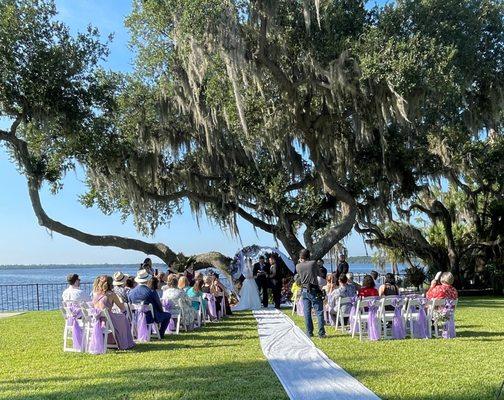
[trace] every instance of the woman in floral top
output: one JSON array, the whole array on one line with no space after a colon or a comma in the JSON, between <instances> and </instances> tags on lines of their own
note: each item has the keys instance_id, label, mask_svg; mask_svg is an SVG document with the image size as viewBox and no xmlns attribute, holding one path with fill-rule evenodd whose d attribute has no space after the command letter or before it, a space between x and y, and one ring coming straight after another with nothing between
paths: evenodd
<instances>
[{"instance_id":1,"label":"woman in floral top","mask_svg":"<svg viewBox=\"0 0 504 400\"><path fill-rule=\"evenodd\" d=\"M429 300L434 299L449 299L454 300L458 298L458 293L456 289L452 286L454 281L454 275L450 272L444 272L441 276L439 284L437 280L432 281L430 289L427 291L426 296Z\"/></svg>"}]
</instances>

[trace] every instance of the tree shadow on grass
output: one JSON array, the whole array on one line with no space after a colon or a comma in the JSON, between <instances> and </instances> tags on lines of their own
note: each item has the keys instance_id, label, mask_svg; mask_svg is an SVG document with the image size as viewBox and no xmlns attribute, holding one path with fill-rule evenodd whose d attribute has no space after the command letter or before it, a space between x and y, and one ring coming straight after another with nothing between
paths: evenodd
<instances>
[{"instance_id":1,"label":"tree shadow on grass","mask_svg":"<svg viewBox=\"0 0 504 400\"><path fill-rule=\"evenodd\" d=\"M266 361L231 362L213 365L209 359L208 365L195 365L188 367L171 367L168 356L166 369L154 370L142 368L132 368L110 373L106 372L84 377L62 376L58 379L28 379L11 382L7 390L13 392L9 396L9 400L21 400L58 399L66 400L89 399L125 400L136 399L185 399L204 400L274 399L283 400L288 398ZM63 389L61 384L62 380L68 382ZM38 387L34 393L33 387Z\"/></svg>"}]
</instances>

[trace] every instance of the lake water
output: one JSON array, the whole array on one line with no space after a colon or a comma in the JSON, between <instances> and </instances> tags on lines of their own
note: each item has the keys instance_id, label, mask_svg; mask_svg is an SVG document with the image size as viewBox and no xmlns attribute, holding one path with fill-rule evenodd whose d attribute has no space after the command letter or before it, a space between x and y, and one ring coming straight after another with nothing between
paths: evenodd
<instances>
[{"instance_id":1,"label":"lake water","mask_svg":"<svg viewBox=\"0 0 504 400\"><path fill-rule=\"evenodd\" d=\"M138 268L138 265L49 265L47 266L13 267L0 266L0 311L41 310L48 310L57 309L61 301L61 293L66 287L66 277L70 274L76 273L80 276L82 288L87 291L91 292L93 279L102 274L110 275L119 270L126 274L135 275ZM359 274L365 274L376 268L371 264L362 264L350 263L350 271ZM221 281L229 290L233 289L232 283L221 273ZM166 271L166 265L153 265L161 271ZM330 273L334 267L326 263L326 267Z\"/></svg>"},{"instance_id":2,"label":"lake water","mask_svg":"<svg viewBox=\"0 0 504 400\"><path fill-rule=\"evenodd\" d=\"M11 284L58 283L66 283L67 274L76 273L80 276L82 282L91 282L99 275L105 274L110 275L119 270L126 274L135 275L138 268L137 265L127 265L121 266L104 264L106 265L57 265L22 267L6 267L0 266L0 285ZM367 273L376 268L373 264L363 263L365 264L350 263L350 271L357 273ZM154 267L162 271L166 271L165 265L155 265ZM330 273L332 269L330 264L326 264L326 267ZM400 271L404 270L403 266L400 266ZM389 267L386 272L391 272Z\"/></svg>"}]
</instances>

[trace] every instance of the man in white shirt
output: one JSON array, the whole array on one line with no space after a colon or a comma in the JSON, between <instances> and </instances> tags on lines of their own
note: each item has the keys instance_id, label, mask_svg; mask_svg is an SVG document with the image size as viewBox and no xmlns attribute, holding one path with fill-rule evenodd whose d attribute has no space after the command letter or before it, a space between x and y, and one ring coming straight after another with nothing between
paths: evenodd
<instances>
[{"instance_id":1,"label":"man in white shirt","mask_svg":"<svg viewBox=\"0 0 504 400\"><path fill-rule=\"evenodd\" d=\"M69 282L69 287L63 291L62 296L63 301L90 301L90 297L80 289L80 277L76 274L70 274L67 278L68 284Z\"/></svg>"}]
</instances>

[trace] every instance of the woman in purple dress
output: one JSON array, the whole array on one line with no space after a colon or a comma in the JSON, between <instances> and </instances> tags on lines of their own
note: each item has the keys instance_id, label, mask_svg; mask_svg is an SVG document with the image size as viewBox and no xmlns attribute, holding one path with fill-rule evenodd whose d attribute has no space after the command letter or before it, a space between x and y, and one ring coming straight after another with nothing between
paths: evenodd
<instances>
[{"instance_id":1,"label":"woman in purple dress","mask_svg":"<svg viewBox=\"0 0 504 400\"><path fill-rule=\"evenodd\" d=\"M130 324L125 314L125 307L118 297L112 290L112 278L104 275L96 278L93 287L93 298L92 302L94 307L100 309L107 309L109 313L112 324L114 328L117 344L119 349L123 350L132 348L135 344L132 337ZM115 305L120 311L120 313L114 313L112 310Z\"/></svg>"}]
</instances>

